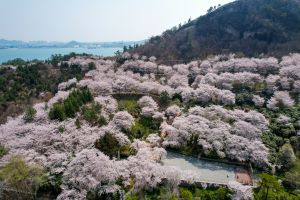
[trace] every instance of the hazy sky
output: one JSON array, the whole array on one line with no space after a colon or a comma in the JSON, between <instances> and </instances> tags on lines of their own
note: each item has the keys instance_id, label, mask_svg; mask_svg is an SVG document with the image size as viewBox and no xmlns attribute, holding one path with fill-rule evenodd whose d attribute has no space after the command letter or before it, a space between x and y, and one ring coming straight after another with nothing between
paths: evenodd
<instances>
[{"instance_id":1,"label":"hazy sky","mask_svg":"<svg viewBox=\"0 0 300 200\"><path fill-rule=\"evenodd\" d=\"M26 40L68 41L73 40L86 42L97 41L136 40L148 39L151 36L161 34L163 31L186 21L191 17L193 19L206 13L207 9L211 6L220 4L223 5L234 0L0 0L0 38L9 39Z\"/></svg>"}]
</instances>

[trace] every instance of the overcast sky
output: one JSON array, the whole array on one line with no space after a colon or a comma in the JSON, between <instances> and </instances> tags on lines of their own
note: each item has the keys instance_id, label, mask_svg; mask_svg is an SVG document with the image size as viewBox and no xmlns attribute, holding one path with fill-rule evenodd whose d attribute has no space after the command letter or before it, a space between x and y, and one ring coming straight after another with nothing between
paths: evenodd
<instances>
[{"instance_id":1,"label":"overcast sky","mask_svg":"<svg viewBox=\"0 0 300 200\"><path fill-rule=\"evenodd\" d=\"M58 41L66 41L75 40L84 42L103 41L138 40L146 39L154 35L161 34L163 31L186 21L191 17L193 19L205 14L209 7L220 4L223 5L234 0L0 0L0 38L13 40L11 39L30 41L35 40Z\"/></svg>"}]
</instances>

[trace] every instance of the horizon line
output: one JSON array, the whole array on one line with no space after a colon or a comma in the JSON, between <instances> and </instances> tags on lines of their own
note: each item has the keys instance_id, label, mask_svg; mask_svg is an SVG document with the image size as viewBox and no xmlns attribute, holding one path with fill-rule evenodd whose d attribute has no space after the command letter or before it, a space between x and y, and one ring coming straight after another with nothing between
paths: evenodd
<instances>
[{"instance_id":1,"label":"horizon line","mask_svg":"<svg viewBox=\"0 0 300 200\"><path fill-rule=\"evenodd\" d=\"M71 40L62 41L48 40L28 40L14 39L10 39L0 38L0 42L2 40L13 42L11 41L20 42L28 43L33 42L39 42L56 43L69 43L73 42L82 43L109 43L126 42L141 42L149 40L150 38L149 39L135 40L119 40L103 41L87 41Z\"/></svg>"}]
</instances>

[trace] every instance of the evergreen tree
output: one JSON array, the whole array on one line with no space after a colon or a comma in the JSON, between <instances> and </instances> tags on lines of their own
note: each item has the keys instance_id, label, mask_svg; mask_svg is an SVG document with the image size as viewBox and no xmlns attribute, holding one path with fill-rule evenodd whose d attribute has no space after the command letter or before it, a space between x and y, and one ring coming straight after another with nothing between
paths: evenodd
<instances>
[{"instance_id":1,"label":"evergreen tree","mask_svg":"<svg viewBox=\"0 0 300 200\"><path fill-rule=\"evenodd\" d=\"M78 118L77 120L76 118L75 125L77 129L80 129L81 127L81 123Z\"/></svg>"},{"instance_id":2,"label":"evergreen tree","mask_svg":"<svg viewBox=\"0 0 300 200\"><path fill-rule=\"evenodd\" d=\"M288 169L292 167L296 160L296 157L292 147L290 144L287 143L283 145L280 150L279 155L279 161L281 165L282 165L284 169Z\"/></svg>"},{"instance_id":3,"label":"evergreen tree","mask_svg":"<svg viewBox=\"0 0 300 200\"><path fill-rule=\"evenodd\" d=\"M106 134L95 142L95 147L111 158L117 156L117 153L120 147L119 143L115 137L110 133L104 133Z\"/></svg>"},{"instance_id":4,"label":"evergreen tree","mask_svg":"<svg viewBox=\"0 0 300 200\"><path fill-rule=\"evenodd\" d=\"M37 111L32 107L28 107L26 110L24 115L23 118L26 122L30 122L33 121L33 120L35 116Z\"/></svg>"},{"instance_id":5,"label":"evergreen tree","mask_svg":"<svg viewBox=\"0 0 300 200\"><path fill-rule=\"evenodd\" d=\"M258 183L259 187L259 192L255 195L255 199L262 199L266 200L269 199L273 199L274 197L278 197L284 195L284 191L283 187L282 187L274 176L264 173L260 175L260 182Z\"/></svg>"},{"instance_id":6,"label":"evergreen tree","mask_svg":"<svg viewBox=\"0 0 300 200\"><path fill-rule=\"evenodd\" d=\"M165 107L168 106L169 102L170 104L171 99L169 95L166 91L164 91L160 94L159 101L161 105L161 106Z\"/></svg>"},{"instance_id":7,"label":"evergreen tree","mask_svg":"<svg viewBox=\"0 0 300 200\"><path fill-rule=\"evenodd\" d=\"M53 108L50 110L49 114L49 118L52 120L57 119L61 121L65 120L66 118L65 110L64 109L64 105L59 103L58 104L54 104Z\"/></svg>"}]
</instances>

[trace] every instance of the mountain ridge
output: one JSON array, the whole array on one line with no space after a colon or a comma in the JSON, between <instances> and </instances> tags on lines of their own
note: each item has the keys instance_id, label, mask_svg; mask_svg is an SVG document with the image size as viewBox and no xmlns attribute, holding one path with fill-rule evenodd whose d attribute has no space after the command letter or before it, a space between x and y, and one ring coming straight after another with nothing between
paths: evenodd
<instances>
[{"instance_id":1,"label":"mountain ridge","mask_svg":"<svg viewBox=\"0 0 300 200\"><path fill-rule=\"evenodd\" d=\"M152 37L146 44L133 50L133 52L148 56L153 54L160 60L175 60L179 59L186 60L190 60L198 58L202 59L210 55L233 53L237 53L253 57L257 57L262 54L279 57L292 52L300 52L300 0L238 0L237 1L227 4L178 28L165 31L161 36Z\"/></svg>"}]
</instances>

